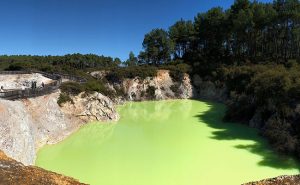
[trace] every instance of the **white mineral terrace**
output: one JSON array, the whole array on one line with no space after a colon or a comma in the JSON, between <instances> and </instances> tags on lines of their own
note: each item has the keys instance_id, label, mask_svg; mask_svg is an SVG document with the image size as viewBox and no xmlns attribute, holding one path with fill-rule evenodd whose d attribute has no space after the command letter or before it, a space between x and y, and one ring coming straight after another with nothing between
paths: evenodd
<instances>
[{"instance_id":1,"label":"white mineral terrace","mask_svg":"<svg viewBox=\"0 0 300 185\"><path fill-rule=\"evenodd\" d=\"M37 88L41 87L42 85L42 83L47 84L53 82L53 80L45 77L41 74L37 73L33 73L31 74L10 74L8 75L0 74L0 87L3 87L4 90L21 89L27 88L31 88L32 86L32 82L37 82Z\"/></svg>"}]
</instances>

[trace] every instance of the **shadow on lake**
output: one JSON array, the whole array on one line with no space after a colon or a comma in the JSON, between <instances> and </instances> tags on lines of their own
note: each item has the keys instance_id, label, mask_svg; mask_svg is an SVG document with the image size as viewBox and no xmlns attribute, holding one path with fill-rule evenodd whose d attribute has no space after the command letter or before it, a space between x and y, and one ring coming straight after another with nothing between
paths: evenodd
<instances>
[{"instance_id":1,"label":"shadow on lake","mask_svg":"<svg viewBox=\"0 0 300 185\"><path fill-rule=\"evenodd\" d=\"M209 110L203 113L200 113L196 116L201 122L206 124L210 127L217 130L212 132L212 139L223 141L236 140L246 140L253 141L255 144L239 145L233 146L237 149L245 150L261 157L261 161L258 162L258 165L263 166L281 169L298 169L300 172L300 163L294 159L286 156L280 155L273 151L269 145L266 140L259 136L257 129L249 128L248 126L236 123L224 122L222 121L226 108L224 105L216 103L206 102L206 103L210 108Z\"/></svg>"}]
</instances>

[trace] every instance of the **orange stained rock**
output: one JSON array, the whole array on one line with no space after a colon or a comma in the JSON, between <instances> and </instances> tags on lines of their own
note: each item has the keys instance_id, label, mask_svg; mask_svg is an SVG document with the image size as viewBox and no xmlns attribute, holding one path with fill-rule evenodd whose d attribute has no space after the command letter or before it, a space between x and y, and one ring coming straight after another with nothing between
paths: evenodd
<instances>
[{"instance_id":1,"label":"orange stained rock","mask_svg":"<svg viewBox=\"0 0 300 185\"><path fill-rule=\"evenodd\" d=\"M0 185L83 185L83 184L72 178L68 177L52 172L36 167L30 166L25 166L22 164L8 157L1 151L0 152Z\"/></svg>"}]
</instances>

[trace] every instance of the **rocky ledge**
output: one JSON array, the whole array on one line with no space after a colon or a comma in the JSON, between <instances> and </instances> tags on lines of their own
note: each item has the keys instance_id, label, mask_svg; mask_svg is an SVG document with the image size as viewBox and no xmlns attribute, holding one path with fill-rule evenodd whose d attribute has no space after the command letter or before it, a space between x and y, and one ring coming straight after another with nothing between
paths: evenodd
<instances>
[{"instance_id":1,"label":"rocky ledge","mask_svg":"<svg viewBox=\"0 0 300 185\"><path fill-rule=\"evenodd\" d=\"M300 183L300 175L296 175L294 176L282 176L270 179L268 179L260 181L243 184L246 185L299 185Z\"/></svg>"},{"instance_id":2,"label":"rocky ledge","mask_svg":"<svg viewBox=\"0 0 300 185\"><path fill-rule=\"evenodd\" d=\"M59 92L57 92L52 94L36 98L14 101L0 100L0 149L10 157L26 165L34 165L37 150L47 144L54 144L63 140L72 133L76 131L82 125L90 121L115 121L119 119L119 116L116 111L113 102L108 98L99 93L83 97L82 96L74 97L74 104L66 104L66 106L60 107L57 103Z\"/></svg>"},{"instance_id":3,"label":"rocky ledge","mask_svg":"<svg viewBox=\"0 0 300 185\"><path fill-rule=\"evenodd\" d=\"M139 77L125 79L120 82L111 82L106 85L113 91L116 91L116 89L122 89L124 92L124 97L121 97L128 101L134 101L155 100L178 99L183 99L192 98L194 95L194 91L190 77L187 73L183 75L182 79L178 80L172 79L169 70L158 70L156 76L152 77L147 77L143 79ZM96 71L91 73L92 76L99 79L103 79L108 71Z\"/></svg>"},{"instance_id":4,"label":"rocky ledge","mask_svg":"<svg viewBox=\"0 0 300 185\"><path fill-rule=\"evenodd\" d=\"M23 164L16 161L8 157L1 151L0 152L0 184L5 185L31 185L35 184L44 185L83 185L83 184L72 178L61 175L56 173L50 172L40 168L31 166L24 166Z\"/></svg>"},{"instance_id":5,"label":"rocky ledge","mask_svg":"<svg viewBox=\"0 0 300 185\"><path fill-rule=\"evenodd\" d=\"M83 122L98 121L106 122L111 121L118 121L120 117L116 110L115 106L113 102L109 97L105 96L100 93L96 92L92 94L88 94L82 93L77 96L71 98L73 102L68 102L64 104L63 103L62 111L70 115L73 115L78 118Z\"/></svg>"}]
</instances>

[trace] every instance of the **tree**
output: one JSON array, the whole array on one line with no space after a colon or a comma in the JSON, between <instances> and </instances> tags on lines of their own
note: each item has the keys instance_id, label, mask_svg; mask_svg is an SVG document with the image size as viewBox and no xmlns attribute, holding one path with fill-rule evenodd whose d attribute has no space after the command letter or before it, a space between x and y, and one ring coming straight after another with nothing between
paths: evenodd
<instances>
[{"instance_id":1,"label":"tree","mask_svg":"<svg viewBox=\"0 0 300 185\"><path fill-rule=\"evenodd\" d=\"M146 61L149 61L147 53L143 51L141 51L138 56L138 63L141 64L147 64L148 62Z\"/></svg>"},{"instance_id":2,"label":"tree","mask_svg":"<svg viewBox=\"0 0 300 185\"><path fill-rule=\"evenodd\" d=\"M194 26L192 21L187 21L181 20L177 22L174 25L169 28L169 32L170 38L173 42L175 44L175 48L174 52L175 58L182 58L185 54L185 53L191 49L191 43L193 42L194 38Z\"/></svg>"},{"instance_id":3,"label":"tree","mask_svg":"<svg viewBox=\"0 0 300 185\"><path fill-rule=\"evenodd\" d=\"M197 35L198 39L198 45L203 52L208 55L212 53L215 55L221 55L223 51L226 34L225 18L225 14L222 9L223 8L218 7L210 10L206 13L198 14L198 15L195 19L195 28Z\"/></svg>"},{"instance_id":4,"label":"tree","mask_svg":"<svg viewBox=\"0 0 300 185\"><path fill-rule=\"evenodd\" d=\"M126 62L126 65L129 66L136 66L138 64L138 60L137 57L135 57L134 53L131 51L129 54L129 58Z\"/></svg>"},{"instance_id":5,"label":"tree","mask_svg":"<svg viewBox=\"0 0 300 185\"><path fill-rule=\"evenodd\" d=\"M115 58L114 60L114 64L117 66L119 66L122 62L120 58Z\"/></svg>"},{"instance_id":6,"label":"tree","mask_svg":"<svg viewBox=\"0 0 300 185\"><path fill-rule=\"evenodd\" d=\"M143 58L146 59L145 63L157 65L167 62L171 60L171 54L173 53L174 49L174 45L166 31L162 29L155 29L150 32L151 33L146 34L143 43L144 52L143 54Z\"/></svg>"},{"instance_id":7,"label":"tree","mask_svg":"<svg viewBox=\"0 0 300 185\"><path fill-rule=\"evenodd\" d=\"M243 57L249 55L251 38L251 34L253 30L253 15L251 3L249 0L236 0L232 6L231 5L229 16L229 23L231 27L232 35L231 33L232 41L231 48L234 55L238 57L238 58Z\"/></svg>"}]
</instances>

